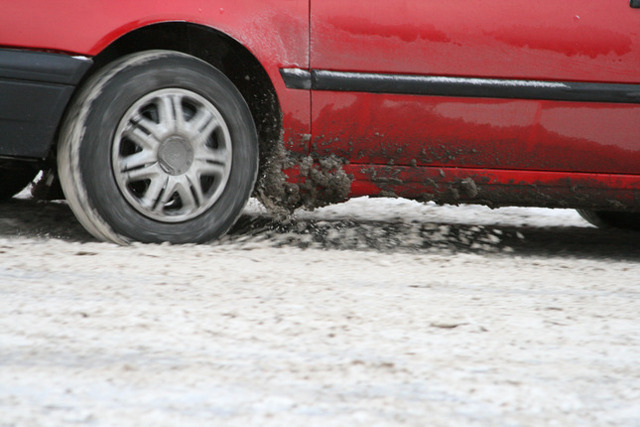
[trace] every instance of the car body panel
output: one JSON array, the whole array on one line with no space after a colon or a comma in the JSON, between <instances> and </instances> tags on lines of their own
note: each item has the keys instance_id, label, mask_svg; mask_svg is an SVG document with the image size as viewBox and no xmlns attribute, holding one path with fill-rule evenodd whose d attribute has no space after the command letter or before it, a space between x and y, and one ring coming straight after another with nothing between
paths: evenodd
<instances>
[{"instance_id":1,"label":"car body panel","mask_svg":"<svg viewBox=\"0 0 640 427\"><path fill-rule=\"evenodd\" d=\"M543 82L583 82L638 83L640 79L640 11L632 9L626 1L570 0L564 2L513 0L494 0L490 6L479 0L445 2L410 0L391 2L375 0L362 7L355 2L312 1L311 28L311 69L413 76L473 77L477 79L536 80ZM523 99L496 99L354 92L313 91L312 148L322 155L338 152L354 163L467 167L607 173L640 173L640 105L633 103L576 102Z\"/></svg>"},{"instance_id":2,"label":"car body panel","mask_svg":"<svg viewBox=\"0 0 640 427\"><path fill-rule=\"evenodd\" d=\"M293 155L293 167L287 170L291 182L303 182L307 177L299 175L303 158L310 154L316 162L334 155L348 162L342 168L352 179L350 196L401 196L441 202L530 205L640 210L640 102L634 101L640 82L640 11L630 8L627 0L568 0L563 2L518 0L494 0L490 5L480 0L412 0L349 2L330 0L203 0L126 2L121 0L63 1L28 0L4 4L0 20L0 46L4 48L54 52L65 55L95 57L119 39L138 30L166 23L189 23L224 34L246 48L264 68L276 92L282 114L283 144ZM315 89L312 82L316 70L364 73L372 75L434 76L438 78L467 78L472 86L477 79L489 89L478 96L458 93L388 93L384 91ZM530 89L547 82L583 82L588 85L629 85L630 102L587 98L575 99L532 97ZM281 73L284 68L303 76L298 87L289 87ZM494 84L517 89L512 97L490 89ZM12 152L0 152L0 156L22 156L14 143ZM517 92L522 82L533 82L528 92ZM6 112L11 109L7 98L0 98Z\"/></svg>"},{"instance_id":3,"label":"car body panel","mask_svg":"<svg viewBox=\"0 0 640 427\"><path fill-rule=\"evenodd\" d=\"M314 127L313 150L323 156L337 153L351 162L361 164L444 166L609 173L640 173L640 105L627 104L583 103L529 100L435 97L334 92L314 92L313 123Z\"/></svg>"},{"instance_id":4,"label":"car body panel","mask_svg":"<svg viewBox=\"0 0 640 427\"><path fill-rule=\"evenodd\" d=\"M630 8L628 0L565 0L561 2L550 0L492 0L490 4L483 0L452 0L448 1L422 0L370 0L365 3L334 0L312 0L311 68L319 69L455 76L489 76L497 78L640 83L637 64L640 59L640 11Z\"/></svg>"},{"instance_id":5,"label":"car body panel","mask_svg":"<svg viewBox=\"0 0 640 427\"><path fill-rule=\"evenodd\" d=\"M263 0L259 1L203 0L164 1L142 0L134 2L119 0L99 0L84 2L69 0L56 1L55 5L41 0L25 0L3 4L3 13L0 19L0 39L5 46L30 47L94 56L98 54L119 37L141 27L163 22L189 22L214 28L238 41L246 47L264 64L307 66L309 61L308 44L304 42L308 37L308 0Z\"/></svg>"},{"instance_id":6,"label":"car body panel","mask_svg":"<svg viewBox=\"0 0 640 427\"><path fill-rule=\"evenodd\" d=\"M25 0L20 2L7 2L0 17L0 46L15 48L24 48L91 56L97 55L119 38L133 31L147 26L169 22L188 22L216 30L236 40L253 54L265 69L277 91L283 114L284 141L289 149L302 153L307 153L310 128L310 94L303 91L294 91L286 88L279 74L279 68L293 66L307 68L309 63L309 25L308 18L309 2L305 0L271 0L249 1L225 0L198 0L164 1L144 0L132 2L120 0L95 0L83 2L71 0L64 0L53 3L40 0Z\"/></svg>"}]
</instances>

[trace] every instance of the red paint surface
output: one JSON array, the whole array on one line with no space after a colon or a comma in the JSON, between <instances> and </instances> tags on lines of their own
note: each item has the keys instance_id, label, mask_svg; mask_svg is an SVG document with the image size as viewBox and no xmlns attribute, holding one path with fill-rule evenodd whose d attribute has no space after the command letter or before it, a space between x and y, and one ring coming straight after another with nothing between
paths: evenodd
<instances>
[{"instance_id":1,"label":"red paint surface","mask_svg":"<svg viewBox=\"0 0 640 427\"><path fill-rule=\"evenodd\" d=\"M554 2L522 0L464 1L370 0L364 8L359 2L313 1L311 12L311 68L329 70L493 78L622 83L640 83L640 11L631 9L627 1L573 0ZM508 176L516 171L561 171L565 177L580 173L609 174L640 174L640 105L437 97L355 93L313 92L312 149L322 156L337 153L355 164L398 166L427 166L445 168L493 169ZM354 184L354 195L375 191L361 174ZM411 168L415 182L421 177L441 182L439 175L431 176L428 168ZM628 185L628 181L607 181L611 186ZM400 193L417 197L419 190Z\"/></svg>"},{"instance_id":2,"label":"red paint surface","mask_svg":"<svg viewBox=\"0 0 640 427\"><path fill-rule=\"evenodd\" d=\"M571 0L555 1L507 0L453 0L447 1L425 0L370 0L365 2L336 0L313 0L312 5L311 68L351 71L366 71L436 75L534 79L541 80L640 82L638 67L640 59L640 11L630 8L628 0Z\"/></svg>"},{"instance_id":3,"label":"red paint surface","mask_svg":"<svg viewBox=\"0 0 640 427\"><path fill-rule=\"evenodd\" d=\"M239 42L251 52L261 63L270 77L277 91L283 112L283 126L286 145L293 150L307 152L308 141L303 135L310 133L309 115L310 93L286 89L278 71L283 67L294 67L307 68L309 64L309 4L308 0L264 0L248 1L226 0L181 0L177 1L137 0L133 1L117 0L92 0L88 1L66 0L49 1L43 0L3 1L0 17L0 46L35 48L91 56L95 56L120 37L139 28L156 23L182 21L206 26L226 34Z\"/></svg>"},{"instance_id":4,"label":"red paint surface","mask_svg":"<svg viewBox=\"0 0 640 427\"><path fill-rule=\"evenodd\" d=\"M215 28L241 42L264 64L271 64L306 67L309 61L307 40L308 36L308 0L270 0L248 1L222 0L189 0L173 1L139 0L135 1L115 0L94 0L90 1L60 0L53 2L42 0L23 0L19 2L4 2L0 16L0 38L2 45L46 48L94 56L119 37L137 28L158 22L181 21L195 23Z\"/></svg>"},{"instance_id":5,"label":"red paint surface","mask_svg":"<svg viewBox=\"0 0 640 427\"><path fill-rule=\"evenodd\" d=\"M94 56L118 38L134 30L158 22L183 21L210 27L237 40L259 60L274 84L282 109L285 146L294 151L308 153L307 134L312 133L311 148L316 155L336 154L352 162L346 168L354 177L351 196L391 194L416 198L503 204L535 204L551 206L620 206L640 208L640 105L610 104L316 92L286 89L278 71L281 67L349 71L594 82L640 83L640 11L629 8L628 0L567 0L563 1L487 0L371 0L365 1L319 0L230 0L134 1L113 0L71 1L22 0L4 2L0 19L0 46L40 49ZM455 187L468 178L480 187L480 195L475 198Z\"/></svg>"},{"instance_id":6,"label":"red paint surface","mask_svg":"<svg viewBox=\"0 0 640 427\"><path fill-rule=\"evenodd\" d=\"M313 96L313 149L320 155L338 154L355 164L408 165L537 170L633 174L640 173L640 105L467 98L429 97L357 93L315 92Z\"/></svg>"}]
</instances>

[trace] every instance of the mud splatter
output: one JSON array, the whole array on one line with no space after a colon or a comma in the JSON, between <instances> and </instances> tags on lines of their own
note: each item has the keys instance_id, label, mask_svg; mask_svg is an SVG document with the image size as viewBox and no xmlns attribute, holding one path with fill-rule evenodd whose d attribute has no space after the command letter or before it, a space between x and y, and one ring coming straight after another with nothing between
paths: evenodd
<instances>
[{"instance_id":1,"label":"mud splatter","mask_svg":"<svg viewBox=\"0 0 640 427\"><path fill-rule=\"evenodd\" d=\"M347 164L346 160L333 156L318 158L310 156L295 156L285 152L282 143L273 150L272 156L263 163L262 172L256 187L255 195L271 214L279 218L287 217L297 208L313 209L335 203L346 201L354 178L345 172L343 167ZM283 171L289 171L293 179L288 179L287 174Z\"/></svg>"},{"instance_id":2,"label":"mud splatter","mask_svg":"<svg viewBox=\"0 0 640 427\"><path fill-rule=\"evenodd\" d=\"M442 252L450 251L460 252L507 253L512 251L511 247L504 244L503 240L519 240L513 231L505 231L482 226L461 226L446 224L424 223L400 220L392 222L341 220L328 221L324 220L305 220L291 217L284 221L279 221L266 217L254 217L246 215L241 218L230 233L213 244L218 245L233 245L249 249L254 245L267 243L273 247L297 247L303 249L315 248L320 249L392 252L420 252L429 251Z\"/></svg>"},{"instance_id":3,"label":"mud splatter","mask_svg":"<svg viewBox=\"0 0 640 427\"><path fill-rule=\"evenodd\" d=\"M477 197L479 193L479 192L478 188L474 180L470 178L465 178L467 179L462 180L460 184L461 189L465 192L468 197L473 198Z\"/></svg>"}]
</instances>

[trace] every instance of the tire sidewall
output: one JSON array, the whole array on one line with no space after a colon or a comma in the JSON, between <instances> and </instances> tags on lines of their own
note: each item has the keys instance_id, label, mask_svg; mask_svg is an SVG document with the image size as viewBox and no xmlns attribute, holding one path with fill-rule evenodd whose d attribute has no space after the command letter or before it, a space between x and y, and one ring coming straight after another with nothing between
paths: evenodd
<instances>
[{"instance_id":1,"label":"tire sidewall","mask_svg":"<svg viewBox=\"0 0 640 427\"><path fill-rule=\"evenodd\" d=\"M139 56L140 61L129 62L127 66L114 65L115 73L103 75L101 82L102 87L98 95L91 99L82 140L79 147L79 168L89 204L116 233L126 238L147 242L169 241L176 243L208 241L220 236L232 226L251 194L257 173L258 151L256 131L248 106L233 84L219 71L203 61L183 54L171 53L159 53L155 55ZM181 88L195 92L210 101L220 112L228 127L232 143L232 165L227 185L214 205L198 217L180 223L165 223L146 217L130 205L123 196L114 177L112 159L112 147L116 129L126 111L138 100L148 93L165 88ZM126 57L120 64L127 63Z\"/></svg>"}]
</instances>

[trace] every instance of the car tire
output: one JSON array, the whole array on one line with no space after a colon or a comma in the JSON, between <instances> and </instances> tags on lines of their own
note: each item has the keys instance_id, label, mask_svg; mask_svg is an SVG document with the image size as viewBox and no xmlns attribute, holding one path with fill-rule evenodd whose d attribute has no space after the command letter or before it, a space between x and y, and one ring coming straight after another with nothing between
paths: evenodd
<instances>
[{"instance_id":1,"label":"car tire","mask_svg":"<svg viewBox=\"0 0 640 427\"><path fill-rule=\"evenodd\" d=\"M238 90L224 74L207 63L189 55L171 51L146 51L127 56L107 66L89 79L78 94L62 125L58 150L58 172L67 201L81 224L98 239L124 244L131 241L185 243L199 243L209 241L222 235L234 224L252 193L258 170L258 146L256 130L249 108Z\"/></svg>"},{"instance_id":2,"label":"car tire","mask_svg":"<svg viewBox=\"0 0 640 427\"><path fill-rule=\"evenodd\" d=\"M640 213L636 212L597 211L579 209L578 212L585 220L594 225L601 228L615 228L640 231Z\"/></svg>"},{"instance_id":3,"label":"car tire","mask_svg":"<svg viewBox=\"0 0 640 427\"><path fill-rule=\"evenodd\" d=\"M0 163L0 201L5 201L17 194L33 181L39 170L33 166L33 165L21 162L12 162Z\"/></svg>"}]
</instances>

